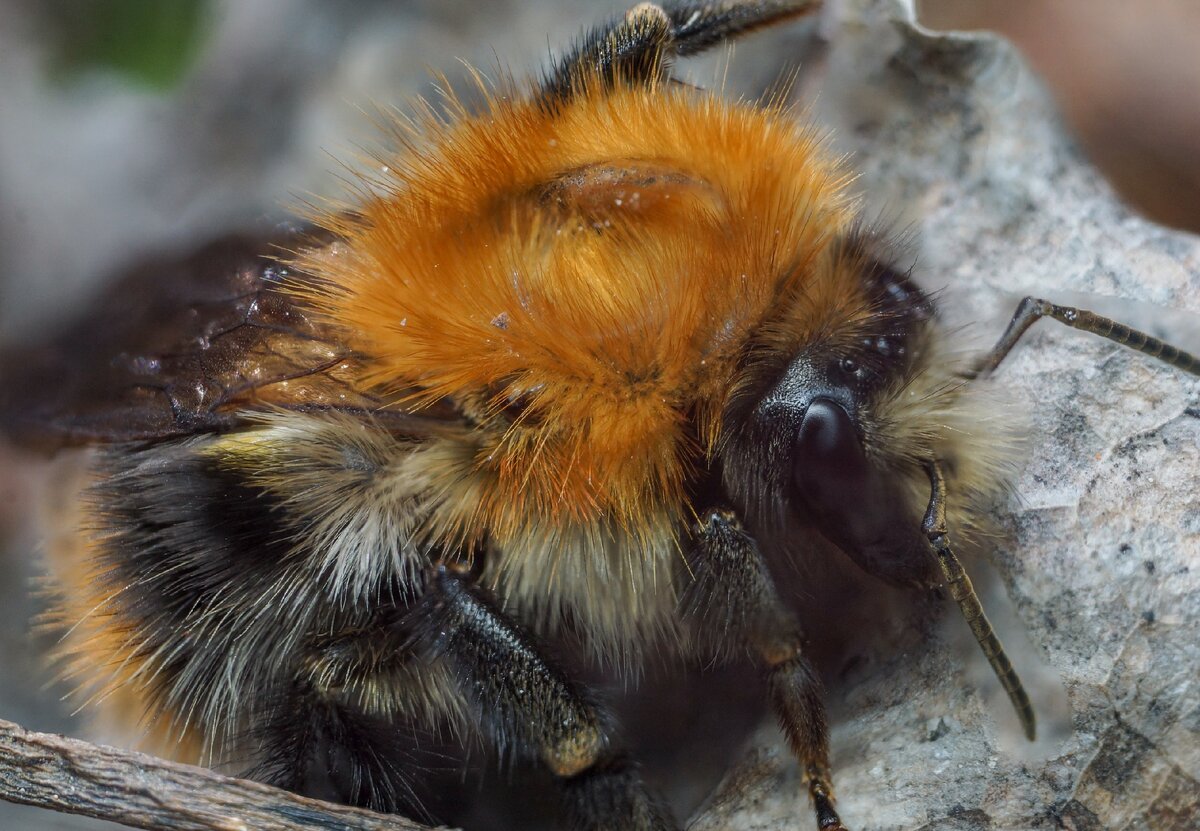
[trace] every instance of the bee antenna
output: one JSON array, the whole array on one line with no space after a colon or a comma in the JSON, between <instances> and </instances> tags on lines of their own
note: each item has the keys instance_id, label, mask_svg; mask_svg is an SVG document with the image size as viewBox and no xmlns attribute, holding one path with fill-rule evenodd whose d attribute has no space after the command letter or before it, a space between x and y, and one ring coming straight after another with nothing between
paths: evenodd
<instances>
[{"instance_id":1,"label":"bee antenna","mask_svg":"<svg viewBox=\"0 0 1200 831\"><path fill-rule=\"evenodd\" d=\"M1195 375L1200 375L1200 358L1137 329L1085 309L1058 305L1043 299L1026 296L1020 303L1001 338L989 353L980 360L970 377L990 375L1000 364L1024 333L1039 319L1047 317L1071 327L1095 334Z\"/></svg>"},{"instance_id":2,"label":"bee antenna","mask_svg":"<svg viewBox=\"0 0 1200 831\"><path fill-rule=\"evenodd\" d=\"M931 496L923 522L922 529L935 551L946 584L994 672L1013 705L1026 737L1032 742L1036 737L1036 718L1028 695L983 609L972 584L951 546L947 532L945 500L945 483L941 468L937 461L930 459L924 465L931 484Z\"/></svg>"}]
</instances>

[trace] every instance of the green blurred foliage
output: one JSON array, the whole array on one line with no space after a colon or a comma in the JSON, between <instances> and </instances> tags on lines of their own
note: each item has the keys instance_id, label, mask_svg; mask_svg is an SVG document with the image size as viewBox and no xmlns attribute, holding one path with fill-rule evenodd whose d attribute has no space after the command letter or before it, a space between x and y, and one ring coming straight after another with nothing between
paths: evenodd
<instances>
[{"instance_id":1,"label":"green blurred foliage","mask_svg":"<svg viewBox=\"0 0 1200 831\"><path fill-rule=\"evenodd\" d=\"M51 73L59 81L70 82L94 71L114 72L130 83L154 91L168 91L181 81L199 53L208 29L210 5L209 0L77 0L73 2L52 2L42 7L47 38L52 48Z\"/></svg>"}]
</instances>

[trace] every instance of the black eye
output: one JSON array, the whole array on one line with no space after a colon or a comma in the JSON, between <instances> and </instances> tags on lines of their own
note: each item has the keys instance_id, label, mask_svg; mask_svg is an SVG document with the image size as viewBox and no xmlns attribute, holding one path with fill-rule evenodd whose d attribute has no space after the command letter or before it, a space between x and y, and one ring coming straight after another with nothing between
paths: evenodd
<instances>
[{"instance_id":1,"label":"black eye","mask_svg":"<svg viewBox=\"0 0 1200 831\"><path fill-rule=\"evenodd\" d=\"M851 375L856 375L859 371L860 368L858 363L855 359L848 357L840 359L839 367L844 374Z\"/></svg>"},{"instance_id":2,"label":"black eye","mask_svg":"<svg viewBox=\"0 0 1200 831\"><path fill-rule=\"evenodd\" d=\"M873 510L879 510L880 506L865 499L870 468L852 419L843 406L827 398L816 398L805 412L795 439L796 454L793 481L802 500L818 515L842 514L851 504L864 509L857 515L860 522Z\"/></svg>"},{"instance_id":3,"label":"black eye","mask_svg":"<svg viewBox=\"0 0 1200 831\"><path fill-rule=\"evenodd\" d=\"M829 398L817 397L807 406L796 431L791 475L794 503L823 534L871 574L897 584L924 584L929 578L928 546L919 534L920 516L914 514L895 472L878 468L867 457L854 418L843 405Z\"/></svg>"}]
</instances>

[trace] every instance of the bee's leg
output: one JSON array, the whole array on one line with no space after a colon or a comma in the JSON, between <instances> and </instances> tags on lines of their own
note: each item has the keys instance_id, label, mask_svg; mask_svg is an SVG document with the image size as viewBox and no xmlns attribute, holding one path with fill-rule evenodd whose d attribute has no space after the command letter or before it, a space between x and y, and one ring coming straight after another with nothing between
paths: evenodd
<instances>
[{"instance_id":1,"label":"bee's leg","mask_svg":"<svg viewBox=\"0 0 1200 831\"><path fill-rule=\"evenodd\" d=\"M1011 662L1007 656L985 613L968 576L951 547L947 529L945 480L939 464L931 460L925 467L931 483L931 495L922 528L935 552L949 592L958 605L976 640L1013 705L1026 737L1033 742L1036 737L1036 718L1030 699Z\"/></svg>"},{"instance_id":2,"label":"bee's leg","mask_svg":"<svg viewBox=\"0 0 1200 831\"><path fill-rule=\"evenodd\" d=\"M369 713L338 691L324 686L302 670L289 687L264 696L267 700L255 703L259 716L250 736L259 761L246 776L304 795L382 811L422 816L421 800L413 789L412 771L423 768L417 755L420 744L416 726L388 715Z\"/></svg>"},{"instance_id":3,"label":"bee's leg","mask_svg":"<svg viewBox=\"0 0 1200 831\"><path fill-rule=\"evenodd\" d=\"M980 360L972 376L986 376L995 370L1026 331L1040 318L1048 317L1072 327L1096 334L1162 361L1190 373L1200 375L1200 358L1140 331L1087 310L1053 304L1045 300L1028 296L1021 301L1001 338L989 353Z\"/></svg>"},{"instance_id":4,"label":"bee's leg","mask_svg":"<svg viewBox=\"0 0 1200 831\"><path fill-rule=\"evenodd\" d=\"M770 702L807 781L819 830L846 831L834 807L829 760L829 741L821 682L802 650L804 639L797 620L781 602L756 544L731 511L716 509L705 512L694 530L692 563L693 580L683 597L682 613L692 624L692 631L702 649L719 651L731 644L751 649L766 670Z\"/></svg>"},{"instance_id":5,"label":"bee's leg","mask_svg":"<svg viewBox=\"0 0 1200 831\"><path fill-rule=\"evenodd\" d=\"M685 0L673 3L642 2L632 7L623 17L592 31L568 54L557 62L542 85L542 97L550 103L569 99L590 81L598 80L607 87L620 83L647 84L666 78L671 57L697 54L724 41L818 8L821 0Z\"/></svg>"},{"instance_id":6,"label":"bee's leg","mask_svg":"<svg viewBox=\"0 0 1200 831\"><path fill-rule=\"evenodd\" d=\"M357 620L340 629L334 621L316 625L298 656L288 688L259 705L259 718L253 734L261 762L248 776L309 796L434 821L422 803L423 771L445 765L438 738L444 732L457 736L471 733L466 703L447 665L415 650L407 603L382 604L370 621Z\"/></svg>"},{"instance_id":7,"label":"bee's leg","mask_svg":"<svg viewBox=\"0 0 1200 831\"><path fill-rule=\"evenodd\" d=\"M493 737L502 752L530 753L538 757L563 784L573 828L583 831L667 831L676 827L666 810L645 791L635 767L612 749L606 716L581 687L544 656L536 638L512 621L464 575L443 565L431 576L420 613L412 617L434 654L450 664L464 693L473 700L485 730Z\"/></svg>"}]
</instances>

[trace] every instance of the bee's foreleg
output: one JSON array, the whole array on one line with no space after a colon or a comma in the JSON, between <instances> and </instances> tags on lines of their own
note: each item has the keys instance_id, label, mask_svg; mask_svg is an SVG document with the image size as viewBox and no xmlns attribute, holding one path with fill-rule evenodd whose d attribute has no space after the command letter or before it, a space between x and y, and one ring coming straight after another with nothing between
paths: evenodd
<instances>
[{"instance_id":1,"label":"bee's foreleg","mask_svg":"<svg viewBox=\"0 0 1200 831\"><path fill-rule=\"evenodd\" d=\"M704 2L700 0L662 3L642 2L635 5L622 17L589 33L571 52L557 63L542 85L542 98L551 104L571 97L596 80L605 86L649 84L667 78L671 57L693 55L746 33L814 10L820 6L820 0L743 0L739 2Z\"/></svg>"},{"instance_id":2,"label":"bee's foreleg","mask_svg":"<svg viewBox=\"0 0 1200 831\"><path fill-rule=\"evenodd\" d=\"M951 544L946 521L946 484L940 463L931 460L926 467L931 482L931 497L923 523L923 529L935 553L949 593L958 605L976 640L1009 698L1019 719L1024 733L1029 741L1036 740L1036 718L1030 698L985 613L970 579L955 553Z\"/></svg>"},{"instance_id":3,"label":"bee's foreleg","mask_svg":"<svg viewBox=\"0 0 1200 831\"><path fill-rule=\"evenodd\" d=\"M634 766L612 747L607 716L584 689L545 656L543 646L504 612L464 575L440 566L430 578L420 615L415 615L430 649L450 665L463 692L476 707L484 730L504 752L535 755L558 777L565 790L572 828L582 831L667 831L676 827L668 812L646 791Z\"/></svg>"},{"instance_id":4,"label":"bee's foreleg","mask_svg":"<svg viewBox=\"0 0 1200 831\"><path fill-rule=\"evenodd\" d=\"M818 828L824 831L846 831L834 807L829 762L829 740L821 682L802 650L804 639L796 618L782 605L757 545L730 510L716 509L704 512L693 533L692 582L683 595L682 615L689 621L698 648L719 651L730 647L749 648L766 671L770 702L791 747L801 765L814 806Z\"/></svg>"}]
</instances>

